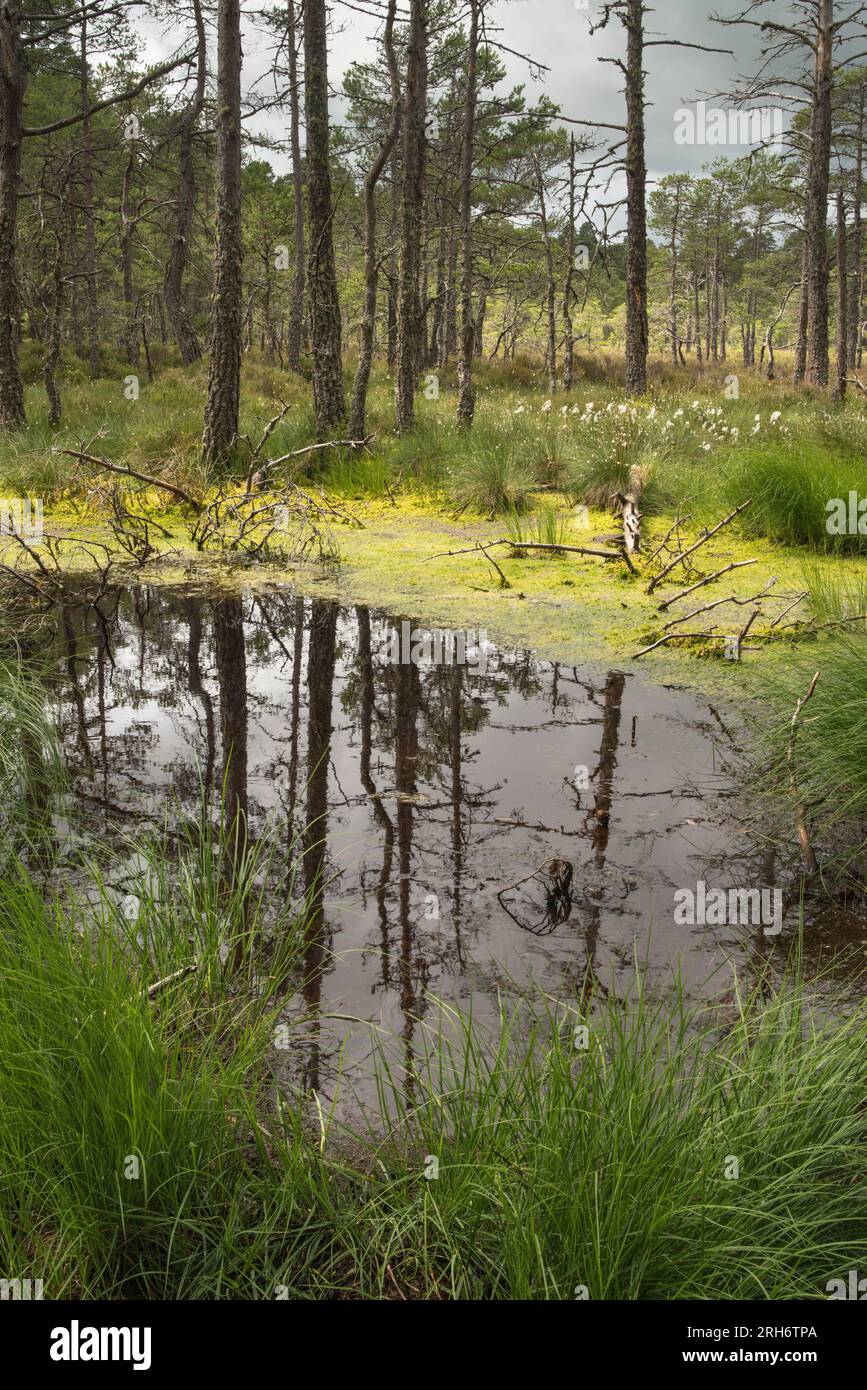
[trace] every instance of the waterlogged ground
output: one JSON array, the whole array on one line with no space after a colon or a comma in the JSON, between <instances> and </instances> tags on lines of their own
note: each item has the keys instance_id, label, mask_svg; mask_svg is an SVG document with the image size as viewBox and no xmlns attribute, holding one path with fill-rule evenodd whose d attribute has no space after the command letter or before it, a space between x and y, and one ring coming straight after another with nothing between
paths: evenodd
<instances>
[{"instance_id":1,"label":"waterlogged ground","mask_svg":"<svg viewBox=\"0 0 867 1390\"><path fill-rule=\"evenodd\" d=\"M731 960L746 976L783 967L797 913L789 910L779 937L757 925L677 925L673 895L686 887L791 887L797 856L790 825L778 837L755 786L746 782L741 744L745 715L677 686L659 686L617 669L591 670L538 660L528 650L470 646L466 663L395 660L403 617L301 596L287 587L251 593L212 594L145 586L108 591L97 605L56 608L38 644L52 665L58 723L79 807L97 834L120 893L135 863L123 836L196 816L202 787L226 786L258 837L269 824L291 863L303 825L316 823L322 844L296 876L296 892L321 885L320 911L308 937L308 962L314 977L296 1006L316 1016L288 1063L299 1079L328 1091L340 1066L359 1074L371 1044L370 1021L416 1052L440 997L492 1017L498 992L514 993L534 981L562 999L592 989L628 989L637 957L647 961L653 983L665 988L680 968L688 989L725 999L732 992ZM858 924L827 916L809 926L807 953L843 978L864 959Z\"/></svg>"}]
</instances>

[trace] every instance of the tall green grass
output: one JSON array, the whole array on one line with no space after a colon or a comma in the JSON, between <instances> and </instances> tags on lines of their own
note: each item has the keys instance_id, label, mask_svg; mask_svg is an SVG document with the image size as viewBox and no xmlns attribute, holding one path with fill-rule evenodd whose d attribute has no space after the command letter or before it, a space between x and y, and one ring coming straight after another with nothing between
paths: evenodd
<instances>
[{"instance_id":1,"label":"tall green grass","mask_svg":"<svg viewBox=\"0 0 867 1390\"><path fill-rule=\"evenodd\" d=\"M831 449L831 439L820 445L808 437L748 447L733 454L727 470L726 497L732 507L752 497L752 505L741 518L745 531L787 544L810 544L826 550L867 553L867 537L860 535L831 535L826 528L829 516L827 505L832 499L848 499L851 490L863 496L865 472L863 459Z\"/></svg>"},{"instance_id":2,"label":"tall green grass","mask_svg":"<svg viewBox=\"0 0 867 1390\"><path fill-rule=\"evenodd\" d=\"M584 1287L592 1299L824 1298L826 1282L864 1261L867 1222L863 1175L867 1070L863 1009L847 1019L814 1020L800 986L741 998L728 1022L692 1009L678 990L654 1003L641 988L629 1002L603 999L589 1016L541 999L504 1012L491 1036L467 1014L444 1011L439 1029L418 1040L418 1061L384 1047L377 1060L378 1102L350 1127L329 1115L327 1104L272 1083L274 1025L280 1005L275 971L236 977L220 969L219 952L200 945L198 970L147 996L154 969L189 962L200 902L193 894L161 922L154 905L146 929L125 934L102 892L96 913L52 906L22 873L0 887L0 1261L8 1277L43 1278L46 1297L121 1298L299 1297L572 1299ZM160 948L141 948L165 928Z\"/></svg>"},{"instance_id":3,"label":"tall green grass","mask_svg":"<svg viewBox=\"0 0 867 1390\"><path fill-rule=\"evenodd\" d=\"M56 733L46 710L40 687L25 675L21 664L0 661L0 872L7 868L14 857L30 850L45 850L51 843L51 814L56 808L56 798L65 781L62 758Z\"/></svg>"},{"instance_id":4,"label":"tall green grass","mask_svg":"<svg viewBox=\"0 0 867 1390\"><path fill-rule=\"evenodd\" d=\"M592 1299L768 1298L823 1297L826 1281L864 1258L867 1208L860 1178L867 1124L858 1090L867 1080L867 1057L861 1043L866 1015L823 1026L811 1018L802 989L792 984L769 1000L739 996L736 1016L725 1035L688 1005L680 993L654 1003L641 989L628 1006L609 998L588 1019L587 1049L575 1048L578 1015L561 1008L556 1019L541 1006L504 1015L493 1043L465 1016L455 1015L456 1041L439 1038L430 1064L413 1077L414 1098L377 1154L371 1193L353 1231L354 1273L365 1294L385 1293L392 1278L405 1290L448 1297L571 1299L582 1285ZM380 1107L398 1116L405 1080L385 1064ZM422 1176L432 1157L440 1162L436 1180ZM417 1159L402 1173L408 1152Z\"/></svg>"},{"instance_id":5,"label":"tall green grass","mask_svg":"<svg viewBox=\"0 0 867 1390\"><path fill-rule=\"evenodd\" d=\"M804 570L811 608L820 627L818 641L794 649L785 667L768 673L767 688L773 712L768 732L772 772L780 789L788 792L793 775L800 799L823 831L846 823L850 858L867 850L867 644L867 622L857 618L867 613L867 576L850 568L852 562L841 561L834 570L807 563ZM791 719L799 699L804 699L817 670L820 676L810 700L804 707L793 738Z\"/></svg>"},{"instance_id":6,"label":"tall green grass","mask_svg":"<svg viewBox=\"0 0 867 1390\"><path fill-rule=\"evenodd\" d=\"M299 961L305 914L290 907L291 893L263 842L226 873L227 837L204 826L181 843L130 846L131 873L121 894L94 869L85 892L51 902L20 869L0 882L0 1264L9 1277L43 1278L46 1297L213 1297L258 1291L263 1271L255 1256L279 1185L270 1166L266 1058L286 981ZM292 1242L292 1199L279 1203L281 1250ZM240 936L244 943L241 969L228 969ZM152 998L148 988L164 980Z\"/></svg>"}]
</instances>

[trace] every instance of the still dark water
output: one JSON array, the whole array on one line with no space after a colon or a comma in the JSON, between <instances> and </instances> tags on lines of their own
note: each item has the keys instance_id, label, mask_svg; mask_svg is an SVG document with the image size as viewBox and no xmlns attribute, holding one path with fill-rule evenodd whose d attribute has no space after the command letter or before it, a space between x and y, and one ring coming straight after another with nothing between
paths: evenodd
<instances>
[{"instance_id":1,"label":"still dark water","mask_svg":"<svg viewBox=\"0 0 867 1390\"><path fill-rule=\"evenodd\" d=\"M350 1068L369 1050L370 1030L352 1020L374 1021L411 1048L436 995L491 1016L499 989L512 994L534 982L558 997L574 998L591 977L600 989L628 988L637 955L661 988L680 967L688 989L724 995L731 987L730 957L748 974L760 963L782 963L793 926L772 941L757 927L675 925L674 890L705 880L709 887L784 883L794 864L793 844L780 851L756 828L756 806L740 771L739 716L683 689L655 687L616 669L598 674L536 660L530 652L486 646L484 674L463 665L396 663L391 659L399 617L298 597L289 589L220 597L143 587L111 592L94 607L65 608L52 629L58 722L81 809L103 839L118 836L117 879L128 866L117 827L140 829L162 818L169 798L181 816L197 814L201 784L220 787L230 749L230 783L255 835L269 822L289 849L304 824L315 818L324 839L322 917L317 946L322 971L306 1002L323 1015L310 1082L327 1089L343 1042ZM554 857L564 866L527 877ZM567 895L553 888L572 873Z\"/></svg>"}]
</instances>

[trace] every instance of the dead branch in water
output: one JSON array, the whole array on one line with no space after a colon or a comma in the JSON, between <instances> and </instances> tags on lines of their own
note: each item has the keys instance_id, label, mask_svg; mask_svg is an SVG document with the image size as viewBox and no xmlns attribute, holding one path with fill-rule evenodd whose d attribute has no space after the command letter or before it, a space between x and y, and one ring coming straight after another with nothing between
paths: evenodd
<instances>
[{"instance_id":1,"label":"dead branch in water","mask_svg":"<svg viewBox=\"0 0 867 1390\"><path fill-rule=\"evenodd\" d=\"M799 698L791 720L790 733L787 745L787 763L789 770L790 787L796 801L796 822L808 881L816 876L819 866L806 824L806 807L800 800L794 766L794 747L798 721L803 710L813 695L820 676L820 671L816 671L806 695Z\"/></svg>"}]
</instances>

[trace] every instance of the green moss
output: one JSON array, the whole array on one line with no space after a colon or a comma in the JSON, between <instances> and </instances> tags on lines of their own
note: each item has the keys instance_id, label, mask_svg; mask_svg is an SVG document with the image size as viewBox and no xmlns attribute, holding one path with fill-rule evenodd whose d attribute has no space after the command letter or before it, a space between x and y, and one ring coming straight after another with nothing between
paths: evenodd
<instances>
[{"instance_id":1,"label":"green moss","mask_svg":"<svg viewBox=\"0 0 867 1390\"><path fill-rule=\"evenodd\" d=\"M442 506L412 495L399 500L355 501L350 509L363 525L336 527L342 560L338 567L251 565L196 551L179 510L155 512L172 537L160 539L161 558L142 569L116 567L115 576L166 584L193 583L235 588L258 583L293 583L300 591L350 604L363 603L410 616L422 624L485 630L492 641L532 649L540 657L570 664L629 667L634 653L660 636L669 617L724 597L746 600L771 582L775 613L804 588L805 551L742 536L730 526L697 554L698 577L733 562L755 560L661 614L658 602L676 591L683 579L648 596L645 578L630 575L623 564L572 554L520 554L502 545L492 552L510 587L503 587L497 569L472 547L504 536L504 522L457 519ZM722 660L721 643L679 643L656 649L635 665L651 680L680 682L727 693L755 691L769 670L787 662L791 647L786 641L761 642L739 664ZM726 603L683 627L702 630L711 622L720 632L738 632L752 608L746 604ZM581 531L564 508L566 543L603 547L595 538L612 530L611 516L594 511ZM102 535L98 524L81 525L67 506L46 514L48 529L84 539ZM659 516L645 521L645 552L650 555L674 518ZM819 555L810 557L810 570L836 572L841 561ZM82 554L71 540L59 548L73 570L81 567ZM10 541L0 544L0 559L9 563ZM860 560L847 563L866 571Z\"/></svg>"}]
</instances>

